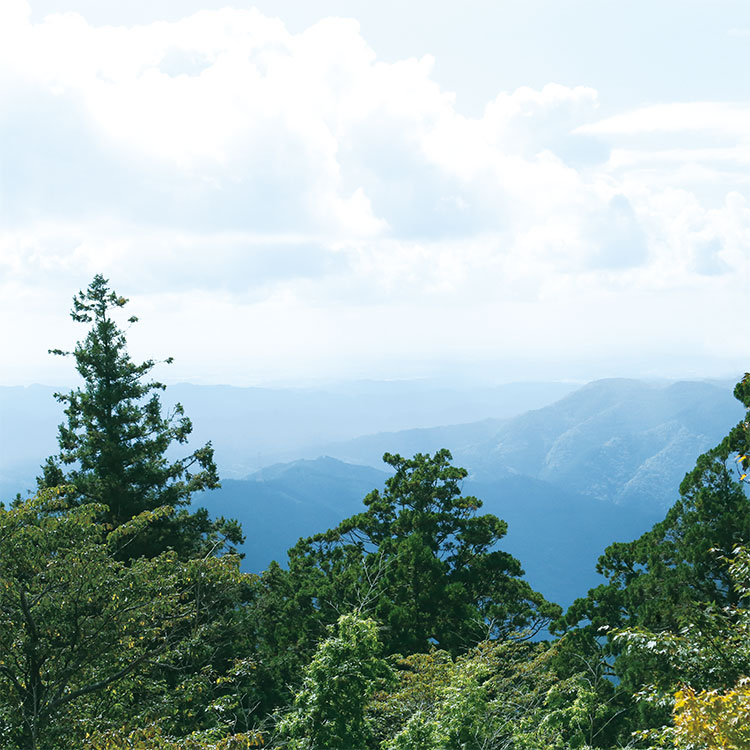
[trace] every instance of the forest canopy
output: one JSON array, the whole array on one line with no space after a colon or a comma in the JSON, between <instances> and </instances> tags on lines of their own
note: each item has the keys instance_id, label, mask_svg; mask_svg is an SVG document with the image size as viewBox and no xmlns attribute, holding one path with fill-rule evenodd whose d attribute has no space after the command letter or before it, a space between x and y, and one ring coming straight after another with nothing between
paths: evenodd
<instances>
[{"instance_id":1,"label":"forest canopy","mask_svg":"<svg viewBox=\"0 0 750 750\"><path fill-rule=\"evenodd\" d=\"M604 581L563 612L524 581L522 562L502 549L507 524L461 490L468 471L453 465L449 449L407 457L385 453L392 475L363 499L362 511L297 542L284 559L257 575L241 572L238 545L254 531L190 506L194 493L220 486L211 443L187 450L192 424L180 405L164 410L159 395L166 386L149 378L158 361L134 362L128 353L126 331L138 319L123 312L128 302L100 275L74 297L71 317L87 330L72 352L52 351L72 358L82 385L56 397L66 407L56 453L42 464L36 495L0 506L0 744L10 750L66 750L70 748L271 748L336 750L598 748L748 748L750 645L747 598L750 591L750 507L746 493L750 451L750 421L746 416L685 476L677 502L651 530L631 542L609 545L597 564ZM750 374L734 389L737 399L750 410Z\"/></svg>"}]
</instances>

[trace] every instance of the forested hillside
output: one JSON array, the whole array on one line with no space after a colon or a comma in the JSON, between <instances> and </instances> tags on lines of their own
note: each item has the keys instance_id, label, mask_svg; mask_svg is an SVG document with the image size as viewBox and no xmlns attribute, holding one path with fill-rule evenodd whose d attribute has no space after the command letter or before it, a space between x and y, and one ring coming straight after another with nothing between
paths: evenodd
<instances>
[{"instance_id":1,"label":"forested hillside","mask_svg":"<svg viewBox=\"0 0 750 750\"><path fill-rule=\"evenodd\" d=\"M385 472L328 459L270 467L247 481L221 484L213 444L196 437L184 407L161 400L166 386L150 378L157 361L134 362L127 351L125 300L98 275L75 297L71 316L86 332L69 356L80 377L80 387L55 395L65 409L51 456L41 462L34 497L10 496L0 510L0 744L10 750L93 748L356 750L702 748L739 750L750 745L750 618L750 506L746 489L750 463L750 374L733 389L740 408L729 408L716 386L681 384L656 387L628 381L597 383L545 408L504 422L464 450L488 460L469 472L443 447L383 454ZM615 518L597 511L647 506L659 519L643 532L631 530L620 516L596 563L601 584L576 592L558 588L571 606L562 608L548 593L554 578L568 576L563 564ZM649 466L663 477L677 470L671 452L698 447L669 507L663 494L647 502ZM284 559L241 568L241 544L254 555L280 527L296 538ZM227 515L193 507L222 491ZM514 526L524 526L523 544L513 543ZM495 492L508 502L482 503Z\"/></svg>"},{"instance_id":2,"label":"forested hillside","mask_svg":"<svg viewBox=\"0 0 750 750\"><path fill-rule=\"evenodd\" d=\"M553 403L504 420L490 419L468 424L373 435L324 447L326 454L345 460L377 466L388 447L406 453L435 450L449 444L457 460L469 468L473 479L487 481L518 475L544 481L562 489L609 502L666 509L677 497L677 486L695 458L721 438L727 424L735 422L743 412L731 394L732 384L699 382L652 383L623 379L594 381Z\"/></svg>"}]
</instances>

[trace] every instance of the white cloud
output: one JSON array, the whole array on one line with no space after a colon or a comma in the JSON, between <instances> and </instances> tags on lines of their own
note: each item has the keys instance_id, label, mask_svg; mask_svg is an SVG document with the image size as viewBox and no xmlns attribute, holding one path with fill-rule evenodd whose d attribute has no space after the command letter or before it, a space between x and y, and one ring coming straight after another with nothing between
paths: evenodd
<instances>
[{"instance_id":1,"label":"white cloud","mask_svg":"<svg viewBox=\"0 0 750 750\"><path fill-rule=\"evenodd\" d=\"M634 135L648 133L669 133L699 131L746 140L750 137L750 103L703 102L673 102L644 107L580 126L574 132L589 135Z\"/></svg>"},{"instance_id":2,"label":"white cloud","mask_svg":"<svg viewBox=\"0 0 750 750\"><path fill-rule=\"evenodd\" d=\"M454 95L437 85L430 56L385 63L367 43L355 21L330 17L294 34L280 21L250 10L203 11L181 20L133 27L95 27L76 14L55 15L31 24L27 3L7 0L0 9L0 94L9 105L0 116L0 137L7 150L0 190L6 216L0 238L0 294L27 300L64 287L66 299L100 270L133 297L140 290L157 317L172 323L177 309L199 334L224 323L227 347L237 325L261 338L265 360L290 363L296 351L313 368L327 359L334 369L342 348L364 361L399 355L413 347L416 356L451 356L452 339L467 353L506 351L522 357L536 339L555 335L547 350L574 354L592 346L613 353L612 329L635 347L646 334L656 352L671 335L671 324L647 324L664 303L644 302L644 294L673 295L673 308L696 326L694 297L711 293L736 301L747 278L750 214L746 199L750 103L666 103L600 118L598 92L589 87L554 84L499 93L476 118L458 112ZM20 336L26 360L39 364L27 347L39 345L37 335ZM377 334L381 327L399 328L394 341ZM422 330L417 345L408 329Z\"/></svg>"},{"instance_id":3,"label":"white cloud","mask_svg":"<svg viewBox=\"0 0 750 750\"><path fill-rule=\"evenodd\" d=\"M480 121L459 116L451 95L441 91L431 77L431 58L382 64L362 39L356 22L328 18L294 36L277 20L264 18L258 11L227 10L201 12L175 23L129 28L91 27L77 14L51 16L34 26L15 13L15 45L8 49L8 59L53 100L52 112L79 120L78 130L115 158L135 166L135 180L170 191L175 180L188 216L196 216L193 204L238 203L233 213L243 212L251 223L259 218L252 209L262 193L271 197L261 210L266 220L278 209L277 221L348 237L359 232L366 237L390 227L396 232L421 232L437 218L437 234L468 208L480 213L467 220L470 234L478 219L488 220L509 193L516 194L524 181L535 194L543 184L558 192L563 171L551 160L534 161L553 130L564 131L557 119L596 100L590 89L549 85L537 93L529 88L496 98ZM161 68L175 50L200 62L197 75L170 75ZM446 219L438 219L451 204L459 209ZM432 213L424 223L413 218ZM291 211L279 209L291 200Z\"/></svg>"}]
</instances>

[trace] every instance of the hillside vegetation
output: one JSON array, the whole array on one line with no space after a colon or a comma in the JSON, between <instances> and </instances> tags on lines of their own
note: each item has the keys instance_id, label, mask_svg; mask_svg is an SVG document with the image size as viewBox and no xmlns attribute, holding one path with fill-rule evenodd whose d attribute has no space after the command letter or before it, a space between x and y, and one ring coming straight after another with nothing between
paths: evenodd
<instances>
[{"instance_id":1,"label":"hillside vegetation","mask_svg":"<svg viewBox=\"0 0 750 750\"><path fill-rule=\"evenodd\" d=\"M646 385L632 381L598 382L544 408L496 423L455 428L465 438L456 455L475 457L470 475L443 446L383 454L387 472L330 459L279 465L225 486L222 506L243 521L191 506L196 493L204 500L221 491L213 444L193 436L193 425L181 405L161 400L165 385L149 379L156 361L133 362L121 322L127 302L99 275L74 300L72 316L87 332L70 353L82 385L55 396L65 409L53 453L42 464L33 498L19 494L0 509L0 744L10 750L65 750L73 748L371 750L694 748L736 750L750 745L749 661L750 511L746 489L750 463L750 374L733 390L740 407L729 407L719 388L705 384ZM646 508L657 522L629 538L621 523L596 562L599 585L565 593L565 609L549 595L553 580L568 575L562 563L606 522L598 509ZM242 550L262 548L279 528L298 536L283 559L242 566ZM671 491L662 487L692 449L691 469ZM513 524L522 525L525 513L524 543L513 546ZM394 435L394 452L415 435ZM483 504L483 491L508 500ZM369 450L380 437L349 445ZM545 590L536 585L546 569ZM524 576L536 564L535 580Z\"/></svg>"}]
</instances>

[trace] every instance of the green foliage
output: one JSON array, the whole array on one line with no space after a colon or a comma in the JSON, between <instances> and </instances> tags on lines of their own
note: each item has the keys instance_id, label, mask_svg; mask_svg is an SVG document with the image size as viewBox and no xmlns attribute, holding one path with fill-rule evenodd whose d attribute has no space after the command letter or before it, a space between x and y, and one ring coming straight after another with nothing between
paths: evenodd
<instances>
[{"instance_id":1,"label":"green foliage","mask_svg":"<svg viewBox=\"0 0 750 750\"><path fill-rule=\"evenodd\" d=\"M450 452L442 449L433 456L418 454L411 460L387 453L383 458L395 471L382 493L376 489L365 498L366 511L343 521L337 528L301 541L289 552L289 573L295 593L295 610L304 596L315 605L315 614L324 622L334 621L336 612L356 608L367 612L384 625L383 638L387 653L413 653L427 650L432 643L455 654L488 637L505 638L524 627L539 627L560 611L521 579L523 572L517 559L495 547L506 531L507 525L492 514L477 515L482 502L474 497L461 495L460 483L467 470L452 466Z\"/></svg>"},{"instance_id":2,"label":"green foliage","mask_svg":"<svg viewBox=\"0 0 750 750\"><path fill-rule=\"evenodd\" d=\"M377 695L369 710L382 750L437 750L498 748L564 750L587 747L607 741L606 728L613 713L609 700L613 691L612 684L600 677L584 671L562 681L555 670L556 646L540 643L506 641L482 643L465 655L455 658L444 651L435 650L398 659L398 683L395 690Z\"/></svg>"},{"instance_id":3,"label":"green foliage","mask_svg":"<svg viewBox=\"0 0 750 750\"><path fill-rule=\"evenodd\" d=\"M375 623L356 614L342 615L327 637L319 646L311 662L305 669L302 687L295 696L292 710L279 722L278 733L285 741L282 746L291 750L366 750L373 734L364 712L372 694L392 677L387 663L379 656L381 648Z\"/></svg>"},{"instance_id":4,"label":"green foliage","mask_svg":"<svg viewBox=\"0 0 750 750\"><path fill-rule=\"evenodd\" d=\"M263 739L260 734L253 732L228 735L222 732L211 731L197 732L179 738L167 735L156 722L132 731L95 732L86 738L86 746L88 750L252 750L263 746Z\"/></svg>"},{"instance_id":5,"label":"green foliage","mask_svg":"<svg viewBox=\"0 0 750 750\"><path fill-rule=\"evenodd\" d=\"M598 569L609 581L590 591L586 598L577 600L556 627L571 628L582 622L591 640L616 628L627 627L675 635L689 622L702 627L699 604L720 607L736 605L739 595L731 584L722 556L729 554L737 545L750 542L750 503L747 498L744 475L748 457L736 454L749 446L747 416L718 446L699 457L693 470L687 474L680 488L680 497L663 520L634 542L611 544L599 560ZM621 654L621 645L609 638L606 651L615 656L614 667L624 691L632 693L661 673L668 681L672 669L664 655L653 650L631 650ZM643 706L638 722L663 722L664 712ZM750 410L750 386L746 375L734 392Z\"/></svg>"},{"instance_id":6,"label":"green foliage","mask_svg":"<svg viewBox=\"0 0 750 750\"><path fill-rule=\"evenodd\" d=\"M613 684L597 675L584 672L557 682L548 691L542 708L535 717L527 717L522 723L523 728L518 734L517 747L531 750L542 747L552 750L565 750L576 748L610 747L607 729L618 713L612 704L616 697Z\"/></svg>"},{"instance_id":7,"label":"green foliage","mask_svg":"<svg viewBox=\"0 0 750 750\"><path fill-rule=\"evenodd\" d=\"M460 747L469 748L480 747L482 739L486 739L493 729L488 692L484 683L487 673L487 665L474 657L455 660L447 652L434 649L424 654L415 654L397 661L399 682L396 690L388 694L381 694L370 708L383 740L381 746L384 750L403 750L414 748L426 750Z\"/></svg>"},{"instance_id":8,"label":"green foliage","mask_svg":"<svg viewBox=\"0 0 750 750\"><path fill-rule=\"evenodd\" d=\"M462 669L447 652L434 649L427 653L413 655L397 660L399 682L396 690L378 696L371 709L380 733L385 738L381 746L385 750L398 750L405 748L429 749L460 745L459 735L469 734L487 705L471 664Z\"/></svg>"},{"instance_id":9,"label":"green foliage","mask_svg":"<svg viewBox=\"0 0 750 750\"><path fill-rule=\"evenodd\" d=\"M242 539L237 523L223 521L212 523L204 509L190 515L184 508L194 492L220 486L210 442L182 460L168 460L166 454L171 444L185 444L193 428L179 404L164 417L158 393L166 387L162 383L144 380L157 363L153 359L136 364L128 354L125 333L116 323L113 315L127 304L127 300L110 290L107 279L98 274L86 290L74 296L71 316L74 321L90 326L86 339L78 342L73 353L53 350L55 354L73 357L85 385L66 394L56 394L56 398L66 405L66 422L59 426L59 454L48 459L38 480L40 488L66 484L74 486L76 502L102 504L104 520L113 526L123 524L142 512L165 506L179 510L151 525L148 532L133 539L126 552L129 557L158 553L167 548L177 549L184 557L197 556L226 540L236 544ZM127 322L133 325L138 319L132 315Z\"/></svg>"},{"instance_id":10,"label":"green foliage","mask_svg":"<svg viewBox=\"0 0 750 750\"><path fill-rule=\"evenodd\" d=\"M178 670L182 654L194 643L203 643L215 619L233 607L248 579L240 573L236 556L182 561L171 551L125 563L115 555L123 538L133 538L168 511L146 512L110 533L101 521L102 506L91 504L69 506L64 491L52 488L7 510L0 508L0 735L4 748L79 747L84 733L146 718L151 712L163 718L176 702L169 683L159 678L165 668Z\"/></svg>"},{"instance_id":11,"label":"green foliage","mask_svg":"<svg viewBox=\"0 0 750 750\"><path fill-rule=\"evenodd\" d=\"M738 602L721 608L711 605L696 606L693 616L686 621L678 633L650 631L644 628L629 628L618 632L615 637L623 644L626 654L651 654L666 664L639 693L640 700L672 709L674 723L655 730L640 732L642 736L664 747L689 748L747 748L745 742L750 739L744 727L750 726L750 702L748 698L747 677L750 673L750 550L738 547L733 558L723 560L730 585L738 598Z\"/></svg>"},{"instance_id":12,"label":"green foliage","mask_svg":"<svg viewBox=\"0 0 750 750\"><path fill-rule=\"evenodd\" d=\"M328 629L321 621L315 608L313 599L299 583L300 576L293 577L273 561L257 580L252 599L244 609L243 615L244 627L253 644L254 652L257 656L256 675L258 713L262 715L270 713L278 707L288 704L292 697L291 689L299 684L303 668L310 660L318 642L326 637Z\"/></svg>"}]
</instances>

